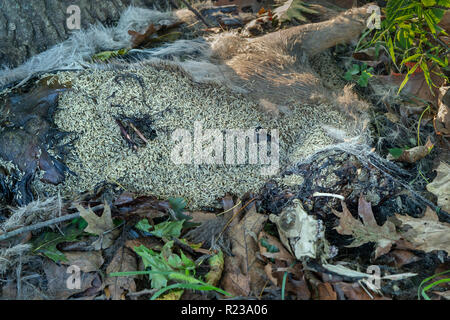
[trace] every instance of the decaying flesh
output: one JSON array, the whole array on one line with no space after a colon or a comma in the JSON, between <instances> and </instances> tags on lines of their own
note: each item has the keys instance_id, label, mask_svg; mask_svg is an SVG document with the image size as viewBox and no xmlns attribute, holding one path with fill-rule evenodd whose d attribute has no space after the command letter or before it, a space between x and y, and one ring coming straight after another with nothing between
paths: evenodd
<instances>
[{"instance_id":1,"label":"decaying flesh","mask_svg":"<svg viewBox=\"0 0 450 320\"><path fill-rule=\"evenodd\" d=\"M64 181L65 165L48 153L48 146L61 134L52 129L51 118L57 104L59 93L65 89L54 89L42 87L24 95L6 97L3 108L0 136L0 157L2 161L0 177L3 194L7 197L13 197L17 204L21 205L29 202L34 198L30 189L30 183L37 171L41 171L41 180L46 183L50 183L56 185Z\"/></svg>"}]
</instances>

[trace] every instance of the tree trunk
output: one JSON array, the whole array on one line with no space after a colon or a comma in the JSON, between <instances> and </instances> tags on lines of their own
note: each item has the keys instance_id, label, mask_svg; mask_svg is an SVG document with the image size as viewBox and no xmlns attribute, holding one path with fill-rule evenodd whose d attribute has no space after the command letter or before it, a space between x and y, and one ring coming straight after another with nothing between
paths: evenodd
<instances>
[{"instance_id":1,"label":"tree trunk","mask_svg":"<svg viewBox=\"0 0 450 320\"><path fill-rule=\"evenodd\" d=\"M82 0L41 0L37 1L21 0L0 1L0 66L5 65L11 67L15 67L23 63L29 58L68 38L71 32L67 26L66 20L70 15L66 9L71 5L77 5L80 9L80 19L81 29L98 22L106 25L110 25L116 22L125 8L130 5L147 8L151 8L155 5L167 3L163 0L104 0L100 1Z\"/></svg>"}]
</instances>

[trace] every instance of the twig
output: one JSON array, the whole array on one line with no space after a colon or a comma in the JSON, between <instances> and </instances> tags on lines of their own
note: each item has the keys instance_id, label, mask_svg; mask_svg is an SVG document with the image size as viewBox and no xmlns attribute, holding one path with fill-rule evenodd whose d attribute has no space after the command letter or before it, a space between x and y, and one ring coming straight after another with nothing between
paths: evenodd
<instances>
[{"instance_id":1,"label":"twig","mask_svg":"<svg viewBox=\"0 0 450 320\"><path fill-rule=\"evenodd\" d=\"M322 197L320 196L328 197L332 197L337 198L343 201L345 200L344 196L336 194L326 193L315 192L313 195L313 197Z\"/></svg>"},{"instance_id":2,"label":"twig","mask_svg":"<svg viewBox=\"0 0 450 320\"><path fill-rule=\"evenodd\" d=\"M237 215L238 215L251 203L258 198L256 197L255 197L250 200L242 207L235 213L233 215L223 228L218 237L216 238L218 239L221 237L231 223ZM211 248L210 249L211 251Z\"/></svg>"},{"instance_id":3,"label":"twig","mask_svg":"<svg viewBox=\"0 0 450 320\"><path fill-rule=\"evenodd\" d=\"M212 27L198 11L194 8L185 0L181 0L181 2L187 6L189 10L193 12L197 17L199 19L209 28L211 28Z\"/></svg>"},{"instance_id":4,"label":"twig","mask_svg":"<svg viewBox=\"0 0 450 320\"><path fill-rule=\"evenodd\" d=\"M7 232L0 235L0 241L2 241L18 235L27 232L36 230L52 225L62 222L80 217L80 213L78 212L79 213L75 213L56 218L46 221L29 226L17 229L13 231Z\"/></svg>"},{"instance_id":5,"label":"twig","mask_svg":"<svg viewBox=\"0 0 450 320\"><path fill-rule=\"evenodd\" d=\"M157 292L159 290L157 289L146 289L136 292L131 292L127 293L127 296L131 297L135 296L139 296L149 294L153 294Z\"/></svg>"},{"instance_id":6,"label":"twig","mask_svg":"<svg viewBox=\"0 0 450 320\"><path fill-rule=\"evenodd\" d=\"M145 137L130 121L129 124L131 127L138 135L146 144L149 144L148 140Z\"/></svg>"},{"instance_id":7,"label":"twig","mask_svg":"<svg viewBox=\"0 0 450 320\"><path fill-rule=\"evenodd\" d=\"M117 123L120 129L122 135L125 140L132 146L133 150L137 151L137 146L131 138L130 136L123 125L120 120L116 119L116 123Z\"/></svg>"}]
</instances>

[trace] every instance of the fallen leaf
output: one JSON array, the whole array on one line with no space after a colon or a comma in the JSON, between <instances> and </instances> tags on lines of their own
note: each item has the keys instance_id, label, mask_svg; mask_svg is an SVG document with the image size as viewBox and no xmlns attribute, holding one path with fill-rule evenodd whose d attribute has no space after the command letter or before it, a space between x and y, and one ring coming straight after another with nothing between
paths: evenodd
<instances>
[{"instance_id":1,"label":"fallen leaf","mask_svg":"<svg viewBox=\"0 0 450 320\"><path fill-rule=\"evenodd\" d=\"M206 221L213 220L217 218L217 215L213 213L207 212L198 211L195 211L188 214L192 217L192 221L191 219L190 222L195 223L202 223Z\"/></svg>"},{"instance_id":2,"label":"fallen leaf","mask_svg":"<svg viewBox=\"0 0 450 320\"><path fill-rule=\"evenodd\" d=\"M265 265L264 270L269 280L276 286L278 285L278 281L276 277L273 274L273 268L274 268L272 264L270 263L269 263Z\"/></svg>"},{"instance_id":3,"label":"fallen leaf","mask_svg":"<svg viewBox=\"0 0 450 320\"><path fill-rule=\"evenodd\" d=\"M420 258L411 252L406 250L401 250L397 249L392 251L389 254L394 258L395 262L395 267L399 268L407 264L421 260Z\"/></svg>"},{"instance_id":4,"label":"fallen leaf","mask_svg":"<svg viewBox=\"0 0 450 320\"><path fill-rule=\"evenodd\" d=\"M283 245L277 238L270 235L263 231L259 234L258 241L259 249L262 256L272 259L284 261L289 265L295 261L292 255L287 251ZM269 252L267 248L260 242L264 239L272 246L273 246L279 250L275 252Z\"/></svg>"},{"instance_id":5,"label":"fallen leaf","mask_svg":"<svg viewBox=\"0 0 450 320\"><path fill-rule=\"evenodd\" d=\"M433 94L430 90L424 76L424 72L418 72L420 73L415 73L410 76L408 81L401 91L402 94L409 95L420 99L413 99L414 102L420 105L424 105L421 100L427 101L437 106L437 100L439 92L438 89L443 83L443 79L431 72L431 77L432 81L437 87L433 87ZM390 87L395 87L397 91L400 86L405 78L405 74L398 74L394 73L389 75L376 75L372 78L378 79L383 86ZM379 91L380 89L375 87L374 86L375 91ZM382 91L386 92L386 89L381 89Z\"/></svg>"},{"instance_id":6,"label":"fallen leaf","mask_svg":"<svg viewBox=\"0 0 450 320\"><path fill-rule=\"evenodd\" d=\"M155 24L150 24L147 28L143 34L140 33L133 30L129 30L128 33L131 36L132 48L137 48L141 46L147 44L145 43L149 41L149 37L155 34L157 30L154 25Z\"/></svg>"},{"instance_id":7,"label":"fallen leaf","mask_svg":"<svg viewBox=\"0 0 450 320\"><path fill-rule=\"evenodd\" d=\"M79 267L81 271L88 273L88 272L92 272L99 271L104 262L104 260L100 251L70 251L64 253L67 260L60 263L67 265L75 265Z\"/></svg>"},{"instance_id":8,"label":"fallen leaf","mask_svg":"<svg viewBox=\"0 0 450 320\"><path fill-rule=\"evenodd\" d=\"M382 226L378 225L373 215L370 202L367 202L361 194L359 201L358 210L358 215L362 218L362 222L359 220L354 218L343 201L341 201L343 212L338 212L335 210L332 212L340 218L339 225L335 228L338 233L344 235L349 235L353 236L353 242L346 247L357 247L370 242L376 242L375 259L384 254L388 253L395 242L400 239L400 235L396 231L395 226L392 222L388 221Z\"/></svg>"},{"instance_id":9,"label":"fallen leaf","mask_svg":"<svg viewBox=\"0 0 450 320\"><path fill-rule=\"evenodd\" d=\"M102 283L98 273L91 273L79 272L77 276L76 270L72 270L75 272L68 272L69 270L67 266L59 266L55 263L49 260L44 263L43 267L47 280L47 294L53 299L60 300L67 299L76 294L78 295L89 290L89 294L91 296L93 296L102 289ZM77 281L77 277L79 277L79 282ZM94 288L92 290L88 289Z\"/></svg>"},{"instance_id":10,"label":"fallen leaf","mask_svg":"<svg viewBox=\"0 0 450 320\"><path fill-rule=\"evenodd\" d=\"M158 251L161 251L162 247L161 241L158 239L154 237L141 237L139 238L125 241L125 246L133 251L135 247L138 247L142 245L150 249Z\"/></svg>"},{"instance_id":11,"label":"fallen leaf","mask_svg":"<svg viewBox=\"0 0 450 320\"><path fill-rule=\"evenodd\" d=\"M439 166L436 169L437 175L433 181L426 186L427 190L432 193L438 198L437 203L439 207L448 212L450 212L450 166L444 162L440 162Z\"/></svg>"},{"instance_id":12,"label":"fallen leaf","mask_svg":"<svg viewBox=\"0 0 450 320\"><path fill-rule=\"evenodd\" d=\"M437 291L433 292L433 293L442 297L446 299L446 300L450 300L450 290L443 292L439 292Z\"/></svg>"},{"instance_id":13,"label":"fallen leaf","mask_svg":"<svg viewBox=\"0 0 450 320\"><path fill-rule=\"evenodd\" d=\"M116 237L119 230L114 230L114 224L111 215L111 210L108 204L105 201L103 213L100 217L96 215L94 211L90 207L88 210L84 209L81 205L77 204L75 206L80 213L80 215L88 224L84 231L99 236L99 239L92 244L96 250L105 249L112 245Z\"/></svg>"},{"instance_id":14,"label":"fallen leaf","mask_svg":"<svg viewBox=\"0 0 450 320\"><path fill-rule=\"evenodd\" d=\"M429 136L426 143L424 146L417 146L406 150L400 149L389 149L390 152L388 156L388 160L392 160L410 163L414 163L420 160L429 154L429 153L434 146L431 141ZM398 151L396 150L401 151L397 153L399 154L395 154L394 151Z\"/></svg>"},{"instance_id":15,"label":"fallen leaf","mask_svg":"<svg viewBox=\"0 0 450 320\"><path fill-rule=\"evenodd\" d=\"M220 251L218 253L209 258L208 262L210 267L210 271L206 274L205 278L206 282L207 283L214 286L217 286L222 276L223 271L224 267L224 258L223 253L224 252Z\"/></svg>"},{"instance_id":16,"label":"fallen leaf","mask_svg":"<svg viewBox=\"0 0 450 320\"><path fill-rule=\"evenodd\" d=\"M333 284L338 287L341 291L342 290L347 299L352 300L392 300L392 299L378 295L374 293L371 293L373 299L369 296L367 292L363 289L359 283L350 283L341 282Z\"/></svg>"},{"instance_id":17,"label":"fallen leaf","mask_svg":"<svg viewBox=\"0 0 450 320\"><path fill-rule=\"evenodd\" d=\"M84 231L79 229L76 226L72 225L64 229L62 234L59 232L46 232L41 234L33 243L33 253L42 254L53 260L54 262L67 261L67 259L64 254L58 249L58 245L65 242L76 242L78 238Z\"/></svg>"},{"instance_id":18,"label":"fallen leaf","mask_svg":"<svg viewBox=\"0 0 450 320\"><path fill-rule=\"evenodd\" d=\"M105 285L108 289L110 293L112 300L124 300L126 292L136 292L136 285L135 280L138 276L131 276L113 277L107 276L105 281ZM137 261L135 254L129 249L124 246L117 251L108 267L107 266L106 273L108 274L116 272L123 272L134 271L138 270Z\"/></svg>"},{"instance_id":19,"label":"fallen leaf","mask_svg":"<svg viewBox=\"0 0 450 320\"><path fill-rule=\"evenodd\" d=\"M275 261L275 267L271 268L272 277L269 277L269 279L276 278L276 284L280 287L282 285L285 273L288 272L286 279L285 288L285 294L288 293L292 294L296 296L297 300L309 300L311 297L311 293L304 275L302 268L303 268L301 263L298 263L294 266L290 268L286 267L286 263L279 260ZM267 272L270 270L266 270L266 274Z\"/></svg>"},{"instance_id":20,"label":"fallen leaf","mask_svg":"<svg viewBox=\"0 0 450 320\"><path fill-rule=\"evenodd\" d=\"M450 135L450 87L448 86L446 87L442 87L439 89L438 106L438 111L435 117L436 127L436 134Z\"/></svg>"},{"instance_id":21,"label":"fallen leaf","mask_svg":"<svg viewBox=\"0 0 450 320\"><path fill-rule=\"evenodd\" d=\"M265 284L264 269L262 262L258 260L257 255L258 250L257 235L262 229L267 217L264 215L257 213L254 205L253 205L243 217L236 216L231 223L227 233L231 242L232 248L232 256L225 256L225 262L224 273L222 279L222 286L224 290L234 295L241 296L247 296L251 294L259 295Z\"/></svg>"},{"instance_id":22,"label":"fallen leaf","mask_svg":"<svg viewBox=\"0 0 450 320\"><path fill-rule=\"evenodd\" d=\"M184 292L184 290L173 290L168 293L162 295L158 298L155 300L167 300L171 301L180 300Z\"/></svg>"},{"instance_id":23,"label":"fallen leaf","mask_svg":"<svg viewBox=\"0 0 450 320\"><path fill-rule=\"evenodd\" d=\"M320 283L317 288L319 297L319 300L337 300L337 295L333 288L331 284L327 282L323 283Z\"/></svg>"},{"instance_id":24,"label":"fallen leaf","mask_svg":"<svg viewBox=\"0 0 450 320\"><path fill-rule=\"evenodd\" d=\"M179 21L173 23L169 25L161 25L155 26L154 24L150 24L147 28L144 33L140 33L133 30L129 30L128 33L131 36L132 48L139 48L141 47L148 48L160 43L167 42L171 42L177 40L181 36L180 32L172 31L184 22Z\"/></svg>"},{"instance_id":25,"label":"fallen leaf","mask_svg":"<svg viewBox=\"0 0 450 320\"><path fill-rule=\"evenodd\" d=\"M402 222L402 226L407 225L411 228L401 232L402 237L413 245L416 250L421 250L426 252L430 252L436 250L443 250L450 254L450 224L445 222L440 222L436 213L431 208L427 207L424 216L420 218L414 218L407 216L395 215Z\"/></svg>"}]
</instances>

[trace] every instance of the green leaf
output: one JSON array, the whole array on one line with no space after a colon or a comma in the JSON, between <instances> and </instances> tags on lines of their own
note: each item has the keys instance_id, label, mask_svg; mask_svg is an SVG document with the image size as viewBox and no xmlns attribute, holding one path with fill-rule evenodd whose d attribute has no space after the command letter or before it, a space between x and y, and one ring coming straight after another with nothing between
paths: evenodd
<instances>
[{"instance_id":1,"label":"green leaf","mask_svg":"<svg viewBox=\"0 0 450 320\"><path fill-rule=\"evenodd\" d=\"M348 81L352 81L353 79L353 77L350 71L347 71L344 75L344 79Z\"/></svg>"},{"instance_id":2,"label":"green leaf","mask_svg":"<svg viewBox=\"0 0 450 320\"><path fill-rule=\"evenodd\" d=\"M397 94L401 92L401 91L408 81L409 80L409 76L414 73L414 71L418 68L419 64L420 63L416 63L408 72L405 77L405 78L401 84L397 93Z\"/></svg>"},{"instance_id":3,"label":"green leaf","mask_svg":"<svg viewBox=\"0 0 450 320\"><path fill-rule=\"evenodd\" d=\"M361 87L367 87L369 78L373 76L369 73L365 71L360 75L360 76L357 82Z\"/></svg>"},{"instance_id":4,"label":"green leaf","mask_svg":"<svg viewBox=\"0 0 450 320\"><path fill-rule=\"evenodd\" d=\"M139 221L135 226L137 229L146 232L150 232L150 230L152 227L148 221L148 219L143 219Z\"/></svg>"},{"instance_id":5,"label":"green leaf","mask_svg":"<svg viewBox=\"0 0 450 320\"><path fill-rule=\"evenodd\" d=\"M265 238L261 238L260 242L262 246L266 248L269 253L275 253L281 251L276 246L269 243Z\"/></svg>"},{"instance_id":6,"label":"green leaf","mask_svg":"<svg viewBox=\"0 0 450 320\"><path fill-rule=\"evenodd\" d=\"M174 212L175 216L178 220L184 219L185 220L191 220L192 218L193 217L184 214L183 212L187 205L186 201L182 198L171 198L167 201L169 202L170 209Z\"/></svg>"},{"instance_id":7,"label":"green leaf","mask_svg":"<svg viewBox=\"0 0 450 320\"><path fill-rule=\"evenodd\" d=\"M195 271L195 262L185 256L183 252L181 252L181 257L171 251L175 242L169 240L163 247L160 253L157 253L150 249L142 245L134 248L134 251L142 258L145 269L150 268L150 270L146 271L151 281L151 287L157 289L166 287L169 280L196 282L200 281L191 276L190 275L191 271Z\"/></svg>"},{"instance_id":8,"label":"green leaf","mask_svg":"<svg viewBox=\"0 0 450 320\"><path fill-rule=\"evenodd\" d=\"M388 149L389 153L396 159L400 157L403 153L404 149L402 148L390 148L392 149Z\"/></svg>"},{"instance_id":9,"label":"green leaf","mask_svg":"<svg viewBox=\"0 0 450 320\"><path fill-rule=\"evenodd\" d=\"M180 251L181 258L183 265L186 269L195 269L195 262L188 258L183 252L184 251Z\"/></svg>"},{"instance_id":10,"label":"green leaf","mask_svg":"<svg viewBox=\"0 0 450 320\"><path fill-rule=\"evenodd\" d=\"M79 236L83 234L83 230L72 224L63 230L63 234L55 232L46 232L40 235L37 239L32 242L33 247L32 252L36 254L42 254L46 256L55 262L63 261L67 261L67 259L63 253L57 249L57 245L64 242L73 242L77 241Z\"/></svg>"},{"instance_id":11,"label":"green leaf","mask_svg":"<svg viewBox=\"0 0 450 320\"><path fill-rule=\"evenodd\" d=\"M428 7L436 5L436 0L421 0L421 2L422 2L424 6Z\"/></svg>"},{"instance_id":12,"label":"green leaf","mask_svg":"<svg viewBox=\"0 0 450 320\"><path fill-rule=\"evenodd\" d=\"M127 54L129 50L125 48L114 51L104 51L96 54L92 56L92 58L94 61L98 61L105 62L115 57L120 56Z\"/></svg>"},{"instance_id":13,"label":"green leaf","mask_svg":"<svg viewBox=\"0 0 450 320\"><path fill-rule=\"evenodd\" d=\"M427 57L439 64L442 67L447 67L448 65L448 59L446 56L444 61L440 58L434 55L427 53Z\"/></svg>"},{"instance_id":14,"label":"green leaf","mask_svg":"<svg viewBox=\"0 0 450 320\"><path fill-rule=\"evenodd\" d=\"M394 65L396 64L395 59L395 55L394 46L391 38L389 38L387 44L389 52L389 53L394 64Z\"/></svg>"},{"instance_id":15,"label":"green leaf","mask_svg":"<svg viewBox=\"0 0 450 320\"><path fill-rule=\"evenodd\" d=\"M351 81L352 80L354 75L356 75L360 72L360 68L358 64L353 64L349 70L344 74L344 77L347 81Z\"/></svg>"},{"instance_id":16,"label":"green leaf","mask_svg":"<svg viewBox=\"0 0 450 320\"><path fill-rule=\"evenodd\" d=\"M151 230L152 235L162 238L168 238L173 237L177 238L180 236L183 226L184 220L179 220L177 221L167 221L157 224L152 231Z\"/></svg>"},{"instance_id":17,"label":"green leaf","mask_svg":"<svg viewBox=\"0 0 450 320\"><path fill-rule=\"evenodd\" d=\"M423 71L425 80L426 80L427 84L433 94L432 89L432 82L429 70L427 65L426 62L422 61L420 65Z\"/></svg>"},{"instance_id":18,"label":"green leaf","mask_svg":"<svg viewBox=\"0 0 450 320\"><path fill-rule=\"evenodd\" d=\"M424 54L415 54L413 55L408 57L402 60L401 65L402 65L407 62L414 61L418 61L419 59L417 58L419 58Z\"/></svg>"},{"instance_id":19,"label":"green leaf","mask_svg":"<svg viewBox=\"0 0 450 320\"><path fill-rule=\"evenodd\" d=\"M151 268L152 271L160 271L169 272L174 271L161 256L152 250L142 245L133 249L142 259L145 268ZM151 281L151 287L157 289L167 286L168 278L161 274L150 274L149 277Z\"/></svg>"}]
</instances>

